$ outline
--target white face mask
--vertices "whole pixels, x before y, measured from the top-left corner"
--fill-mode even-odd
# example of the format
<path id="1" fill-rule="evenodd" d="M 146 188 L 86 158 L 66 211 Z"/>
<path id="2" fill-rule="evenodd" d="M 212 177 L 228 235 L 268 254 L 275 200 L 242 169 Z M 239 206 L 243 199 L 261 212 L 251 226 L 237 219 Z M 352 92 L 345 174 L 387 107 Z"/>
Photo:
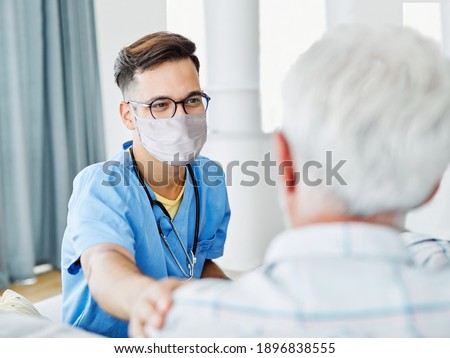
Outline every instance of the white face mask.
<path id="1" fill-rule="evenodd" d="M 207 135 L 206 112 L 200 114 L 192 115 L 184 114 L 175 116 L 171 118 L 153 119 L 142 118 L 134 115 L 140 140 L 146 150 L 159 161 L 175 166 L 185 165 L 196 159 L 206 141 Z"/>

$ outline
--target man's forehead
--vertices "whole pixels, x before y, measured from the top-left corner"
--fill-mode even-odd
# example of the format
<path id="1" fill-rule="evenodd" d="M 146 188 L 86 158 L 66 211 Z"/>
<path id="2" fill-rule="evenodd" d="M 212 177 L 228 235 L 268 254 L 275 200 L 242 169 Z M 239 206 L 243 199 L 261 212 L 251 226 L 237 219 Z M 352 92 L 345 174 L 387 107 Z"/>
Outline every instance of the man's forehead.
<path id="1" fill-rule="evenodd" d="M 198 74 L 194 64 L 190 59 L 175 61 L 168 61 L 156 67 L 135 74 L 133 81 L 130 85 L 128 93 L 131 95 L 139 95 L 141 100 L 148 100 L 154 97 L 170 97 L 174 99 L 182 99 L 192 92 L 201 90 Z"/>

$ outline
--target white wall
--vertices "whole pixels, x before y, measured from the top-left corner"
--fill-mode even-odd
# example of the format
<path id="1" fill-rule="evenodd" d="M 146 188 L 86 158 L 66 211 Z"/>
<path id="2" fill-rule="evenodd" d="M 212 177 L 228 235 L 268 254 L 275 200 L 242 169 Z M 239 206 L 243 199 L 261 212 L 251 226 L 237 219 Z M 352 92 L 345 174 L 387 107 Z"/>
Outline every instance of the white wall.
<path id="1" fill-rule="evenodd" d="M 450 2 L 446 2 L 441 4 L 441 18 L 442 34 L 442 38 L 444 51 L 447 57 L 450 57 Z"/>
<path id="2" fill-rule="evenodd" d="M 441 12 L 441 5 L 438 3 L 403 3 L 403 25 L 407 27 L 412 27 L 424 35 L 433 39 L 442 45 L 442 35 Z"/>
<path id="3" fill-rule="evenodd" d="M 291 0 L 282 0 L 282 7 L 278 1 L 268 0 L 259 0 L 260 8 L 260 81 L 261 103 L 262 127 L 264 132 L 269 133 L 279 128 L 282 122 L 282 107 L 281 85 L 290 67 L 300 54 L 304 52 L 317 40 L 322 36 L 326 29 L 326 9 L 324 0 L 305 1 Z"/>
<path id="4" fill-rule="evenodd" d="M 450 166 L 449 166 L 441 183 L 438 191 L 431 201 L 427 204 L 409 213 L 406 220 L 406 226 L 409 230 L 425 234 L 444 239 L 450 239 Z"/>
<path id="5" fill-rule="evenodd" d="M 167 30 L 173 32 L 181 34 L 191 40 L 196 44 L 196 55 L 199 59 L 200 63 L 200 82 L 203 90 L 207 87 L 208 83 L 207 72 L 208 62 L 206 56 L 205 20 L 204 15 L 204 0 L 167 0 Z"/>
<path id="6" fill-rule="evenodd" d="M 406 219 L 406 226 L 409 230 L 426 234 L 441 238 L 450 239 L 450 165 L 443 178 L 438 191 L 431 201 L 425 205 L 409 213 Z M 416 28 L 417 30 L 441 43 L 445 54 L 450 57 L 450 3 L 446 0 L 439 4 L 432 1 L 422 2 L 417 3 L 415 2 L 404 4 L 404 24 Z"/>
<path id="7" fill-rule="evenodd" d="M 166 30 L 166 0 L 95 0 L 96 30 L 99 59 L 100 77 L 101 85 L 107 159 L 120 150 L 122 143 L 131 139 L 131 135 L 121 121 L 119 113 L 119 103 L 122 99 L 121 93 L 114 81 L 114 73 L 113 69 L 115 60 L 120 49 L 130 44 L 146 34 L 157 31 Z"/>

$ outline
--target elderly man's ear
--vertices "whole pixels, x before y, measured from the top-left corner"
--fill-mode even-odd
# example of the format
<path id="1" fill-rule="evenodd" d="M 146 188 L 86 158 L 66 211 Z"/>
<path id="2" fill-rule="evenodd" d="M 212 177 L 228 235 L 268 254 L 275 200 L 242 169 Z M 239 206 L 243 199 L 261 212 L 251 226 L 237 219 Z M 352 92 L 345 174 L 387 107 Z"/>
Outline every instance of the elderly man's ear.
<path id="1" fill-rule="evenodd" d="M 275 137 L 277 153 L 278 164 L 280 169 L 279 173 L 282 178 L 282 182 L 284 185 L 288 194 L 295 192 L 295 172 L 293 160 L 290 147 L 288 142 L 286 138 L 282 132 L 278 132 Z"/>
<path id="2" fill-rule="evenodd" d="M 300 192 L 295 172 L 294 163 L 290 146 L 285 136 L 281 133 L 277 133 L 275 138 L 277 153 L 277 157 L 279 168 L 279 174 L 281 178 L 282 191 L 284 192 L 284 196 L 281 200 L 281 205 L 288 221 L 288 225 L 292 227 L 299 226 L 301 217 L 298 205 L 298 196 Z"/>

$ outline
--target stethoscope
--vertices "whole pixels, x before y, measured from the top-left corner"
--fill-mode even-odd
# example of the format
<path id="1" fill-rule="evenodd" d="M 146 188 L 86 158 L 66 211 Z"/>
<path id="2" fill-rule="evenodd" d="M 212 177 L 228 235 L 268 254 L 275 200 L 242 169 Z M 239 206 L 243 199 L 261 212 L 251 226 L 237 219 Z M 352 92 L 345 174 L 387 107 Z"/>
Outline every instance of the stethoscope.
<path id="1" fill-rule="evenodd" d="M 186 165 L 192 180 L 192 182 L 194 189 L 196 208 L 195 235 L 192 250 L 188 251 L 183 243 L 170 215 L 162 203 L 152 198 L 144 181 L 138 169 L 132 148 L 130 147 L 129 151 L 132 159 L 133 167 L 138 179 L 146 194 L 153 212 L 154 210 L 154 205 L 158 206 L 164 215 L 158 220 L 156 220 L 159 234 L 164 244 L 182 273 L 187 279 L 192 279 L 194 272 L 194 267 L 196 263 L 196 256 L 195 256 L 197 247 L 199 232 L 200 210 L 200 204 L 198 186 L 193 170 L 190 164 Z M 169 224 L 174 232 L 181 247 L 187 259 L 187 263 L 188 273 L 183 267 L 177 258 L 168 241 L 166 236 L 162 230 L 160 222 L 162 220 L 166 220 Z"/>

